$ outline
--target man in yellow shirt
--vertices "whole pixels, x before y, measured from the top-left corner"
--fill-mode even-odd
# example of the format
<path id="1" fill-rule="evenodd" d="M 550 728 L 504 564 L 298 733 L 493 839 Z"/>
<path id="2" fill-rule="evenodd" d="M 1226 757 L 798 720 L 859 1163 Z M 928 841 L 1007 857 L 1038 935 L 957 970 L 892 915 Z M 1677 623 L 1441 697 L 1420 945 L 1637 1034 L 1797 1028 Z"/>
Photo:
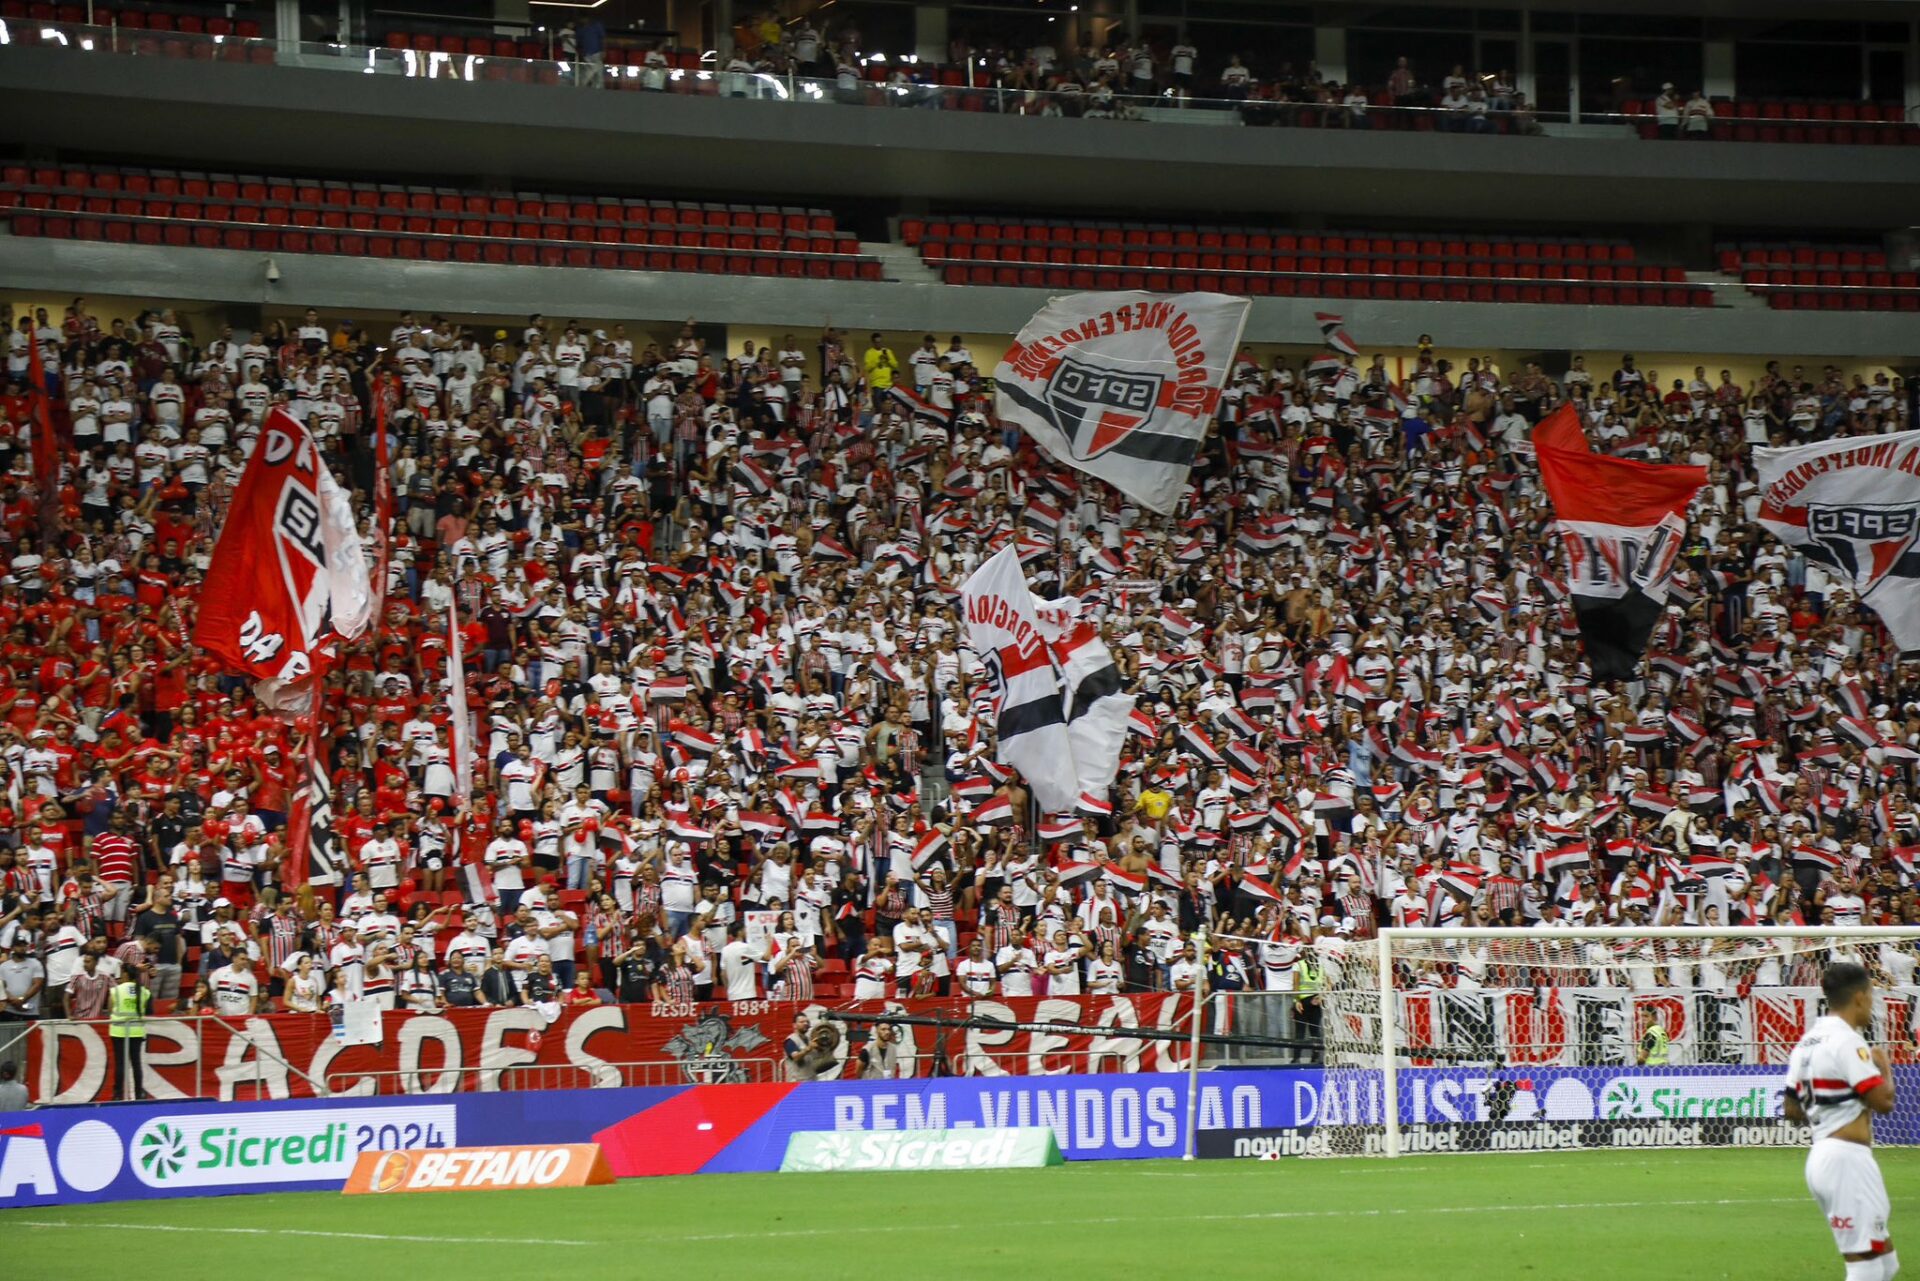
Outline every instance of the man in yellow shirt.
<path id="1" fill-rule="evenodd" d="M 1172 806 L 1173 798 L 1172 793 L 1153 787 L 1143 789 L 1138 795 L 1137 802 L 1138 811 L 1156 823 L 1164 819 Z"/>
<path id="2" fill-rule="evenodd" d="M 865 379 L 875 408 L 879 407 L 882 400 L 893 385 L 899 365 L 898 356 L 885 344 L 882 333 L 874 332 L 870 338 L 870 345 L 864 356 L 864 367 Z"/>

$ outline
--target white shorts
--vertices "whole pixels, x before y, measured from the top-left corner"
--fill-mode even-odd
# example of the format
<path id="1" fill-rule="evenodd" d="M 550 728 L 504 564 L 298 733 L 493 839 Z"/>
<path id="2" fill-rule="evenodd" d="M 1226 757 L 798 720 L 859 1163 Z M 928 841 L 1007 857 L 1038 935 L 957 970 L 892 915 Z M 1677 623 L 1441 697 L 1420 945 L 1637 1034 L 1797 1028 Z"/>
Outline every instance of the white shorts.
<path id="1" fill-rule="evenodd" d="M 1810 1149 L 1806 1166 L 1806 1184 L 1827 1219 L 1840 1254 L 1871 1254 L 1886 1251 L 1890 1238 L 1888 1227 L 1890 1203 L 1879 1168 L 1869 1147 L 1842 1139 L 1829 1138 L 1816 1141 Z"/>

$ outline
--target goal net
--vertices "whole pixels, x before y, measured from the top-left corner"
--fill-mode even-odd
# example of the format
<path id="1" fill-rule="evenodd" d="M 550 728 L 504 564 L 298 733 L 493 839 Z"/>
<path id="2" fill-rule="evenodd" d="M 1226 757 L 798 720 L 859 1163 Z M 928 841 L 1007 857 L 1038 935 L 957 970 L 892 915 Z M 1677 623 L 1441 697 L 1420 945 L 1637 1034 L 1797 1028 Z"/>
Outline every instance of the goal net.
<path id="1" fill-rule="evenodd" d="M 1915 985 L 1920 926 L 1744 929 L 1389 929 L 1328 971 L 1322 998 L 1325 1077 L 1303 1154 L 1346 1155 L 1651 1147 L 1794 1145 L 1809 1141 L 1805 1128 L 1781 1120 L 1780 1090 L 1788 1055 L 1806 1028 L 1824 1012 L 1819 977 L 1831 961 L 1860 962 L 1875 979 L 1875 1024 L 1867 1040 L 1886 1049 L 1895 1067 L 1897 1096 L 1909 1080 L 1920 1094 L 1915 1038 L 1920 1022 L 1920 991 Z M 1920 1103 L 1903 1102 L 1874 1125 L 1881 1142 L 1920 1144 Z"/>

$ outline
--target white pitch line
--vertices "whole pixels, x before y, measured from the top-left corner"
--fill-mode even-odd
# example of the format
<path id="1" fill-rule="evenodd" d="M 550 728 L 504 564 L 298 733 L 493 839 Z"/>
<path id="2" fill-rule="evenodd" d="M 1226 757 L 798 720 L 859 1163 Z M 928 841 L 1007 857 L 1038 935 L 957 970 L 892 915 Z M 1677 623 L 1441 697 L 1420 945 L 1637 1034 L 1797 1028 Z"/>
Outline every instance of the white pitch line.
<path id="1" fill-rule="evenodd" d="M 1407 1217 L 1431 1214 L 1508 1214 L 1538 1211 L 1582 1211 L 1604 1209 L 1793 1204 L 1804 1202 L 1806 1197 L 1547 1203 L 1412 1208 L 1342 1209 L 1221 1214 L 1125 1216 L 995 1222 L 995 1228 L 1043 1228 L 1081 1225 L 1153 1222 L 1172 1223 L 1185 1222 Z M 640 1243 L 653 1244 L 933 1231 L 957 1231 L 976 1228 L 978 1224 L 901 1224 L 852 1226 L 831 1228 L 643 1237 Z"/>
<path id="2" fill-rule="evenodd" d="M 40 1229 L 103 1229 L 203 1234 L 208 1233 L 256 1236 L 279 1236 L 412 1243 L 460 1245 L 506 1245 L 583 1247 L 606 1243 L 581 1240 L 528 1238 L 461 1237 L 367 1233 L 290 1228 L 204 1227 L 161 1224 L 18 1220 L 18 1226 Z"/>

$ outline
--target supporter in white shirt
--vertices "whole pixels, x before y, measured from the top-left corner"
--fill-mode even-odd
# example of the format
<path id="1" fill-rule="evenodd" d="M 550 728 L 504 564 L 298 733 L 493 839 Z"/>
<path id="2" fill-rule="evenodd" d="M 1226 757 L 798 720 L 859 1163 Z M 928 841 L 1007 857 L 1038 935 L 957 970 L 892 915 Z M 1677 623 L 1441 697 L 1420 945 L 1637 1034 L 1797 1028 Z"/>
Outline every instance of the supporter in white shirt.
<path id="1" fill-rule="evenodd" d="M 229 1017 L 250 1015 L 258 1009 L 259 983 L 249 958 L 244 952 L 234 956 L 230 964 L 215 970 L 207 976 L 216 1014 Z"/>

